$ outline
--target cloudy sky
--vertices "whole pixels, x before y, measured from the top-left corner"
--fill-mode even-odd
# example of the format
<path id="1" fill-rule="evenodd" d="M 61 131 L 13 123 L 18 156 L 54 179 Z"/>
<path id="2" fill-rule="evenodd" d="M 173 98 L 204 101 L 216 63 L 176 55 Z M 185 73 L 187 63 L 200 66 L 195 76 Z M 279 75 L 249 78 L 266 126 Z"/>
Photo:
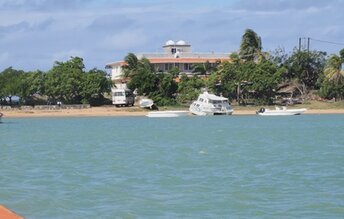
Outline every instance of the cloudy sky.
<path id="1" fill-rule="evenodd" d="M 250 27 L 262 37 L 263 51 L 273 51 L 277 48 L 283 48 L 288 53 L 298 46 L 298 37 L 311 37 L 310 46 L 312 50 L 321 50 L 330 53 L 336 53 L 344 47 L 344 0 L 204 0 L 0 0 L 0 71 L 10 66 L 27 71 L 39 69 L 45 71 L 50 69 L 55 61 L 66 61 L 71 56 L 81 56 L 88 69 L 95 67 L 103 70 L 106 63 L 121 60 L 129 52 L 157 52 L 162 51 L 161 46 L 168 40 L 184 40 L 191 44 L 193 51 L 202 52 L 232 52 L 238 50 L 243 32 Z"/>

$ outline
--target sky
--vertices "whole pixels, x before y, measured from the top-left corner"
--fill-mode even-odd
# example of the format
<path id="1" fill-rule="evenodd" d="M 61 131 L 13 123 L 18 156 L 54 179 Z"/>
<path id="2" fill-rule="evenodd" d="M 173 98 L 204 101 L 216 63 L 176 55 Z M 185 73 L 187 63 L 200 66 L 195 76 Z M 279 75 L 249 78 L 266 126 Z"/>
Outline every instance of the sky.
<path id="1" fill-rule="evenodd" d="M 298 38 L 310 38 L 310 49 L 324 51 L 330 54 L 338 53 L 340 49 L 344 48 L 344 0 L 169 0 L 18 0 L 0 0 L 0 71 L 11 66 L 16 69 L 27 71 L 41 70 L 46 71 L 52 68 L 55 61 L 66 61 L 72 56 L 78 56 L 83 58 L 87 69 L 95 68 L 104 69 L 106 64 L 121 60 L 130 52 L 138 53 L 151 52 L 162 52 L 162 46 L 168 40 L 183 40 L 191 44 L 193 52 L 233 52 L 238 51 L 244 31 L 249 28 L 254 30 L 262 39 L 263 51 L 273 52 L 277 49 L 282 49 L 289 54 L 298 46 Z M 303 45 L 306 45 L 306 40 L 302 39 Z"/>

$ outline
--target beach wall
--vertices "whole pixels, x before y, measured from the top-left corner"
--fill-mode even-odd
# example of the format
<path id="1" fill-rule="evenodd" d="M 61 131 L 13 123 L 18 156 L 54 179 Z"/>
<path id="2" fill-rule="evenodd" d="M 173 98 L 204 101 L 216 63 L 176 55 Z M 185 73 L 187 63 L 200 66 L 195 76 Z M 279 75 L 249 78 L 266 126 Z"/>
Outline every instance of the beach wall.
<path id="1" fill-rule="evenodd" d="M 86 109 L 90 108 L 90 104 L 73 104 L 71 105 L 64 104 L 60 105 L 44 105 L 26 106 L 0 106 L 0 110 L 6 111 L 7 110 L 50 110 L 69 109 Z"/>

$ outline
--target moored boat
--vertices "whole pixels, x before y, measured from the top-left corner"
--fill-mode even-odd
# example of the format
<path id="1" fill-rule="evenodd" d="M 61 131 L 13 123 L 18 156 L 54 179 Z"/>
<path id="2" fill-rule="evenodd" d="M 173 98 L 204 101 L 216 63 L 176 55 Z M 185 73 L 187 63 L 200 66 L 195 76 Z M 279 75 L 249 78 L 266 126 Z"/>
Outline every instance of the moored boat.
<path id="1" fill-rule="evenodd" d="M 266 116 L 281 116 L 296 115 L 300 115 L 307 111 L 307 109 L 306 108 L 294 109 L 287 109 L 287 107 L 275 107 L 275 110 L 273 110 L 262 108 L 256 112 L 257 115 Z"/>
<path id="2" fill-rule="evenodd" d="M 3 115 L 0 111 L 0 123 Z"/>
<path id="3" fill-rule="evenodd" d="M 145 116 L 150 117 L 175 117 L 188 116 L 189 114 L 189 112 L 187 111 L 152 111 L 154 112 L 150 112 Z"/>
<path id="4" fill-rule="evenodd" d="M 198 99 L 191 104 L 189 108 L 189 110 L 192 114 L 201 116 L 212 115 L 230 115 L 234 112 L 227 98 L 208 93 L 209 92 L 203 92 L 203 93 L 199 95 Z"/>
<path id="5" fill-rule="evenodd" d="M 139 106 L 142 108 L 152 108 L 154 104 L 154 101 L 152 99 L 144 98 L 139 101 Z"/>

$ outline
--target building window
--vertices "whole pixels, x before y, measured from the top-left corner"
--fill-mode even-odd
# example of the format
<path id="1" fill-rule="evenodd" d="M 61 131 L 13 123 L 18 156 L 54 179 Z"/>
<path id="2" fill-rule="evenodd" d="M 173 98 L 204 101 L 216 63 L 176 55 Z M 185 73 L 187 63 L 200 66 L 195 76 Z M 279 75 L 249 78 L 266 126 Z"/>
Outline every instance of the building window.
<path id="1" fill-rule="evenodd" d="M 190 63 L 184 63 L 184 70 L 185 70 L 189 71 L 193 69 L 193 65 Z"/>
<path id="2" fill-rule="evenodd" d="M 171 70 L 173 67 L 173 63 L 165 63 L 165 71 Z"/>

